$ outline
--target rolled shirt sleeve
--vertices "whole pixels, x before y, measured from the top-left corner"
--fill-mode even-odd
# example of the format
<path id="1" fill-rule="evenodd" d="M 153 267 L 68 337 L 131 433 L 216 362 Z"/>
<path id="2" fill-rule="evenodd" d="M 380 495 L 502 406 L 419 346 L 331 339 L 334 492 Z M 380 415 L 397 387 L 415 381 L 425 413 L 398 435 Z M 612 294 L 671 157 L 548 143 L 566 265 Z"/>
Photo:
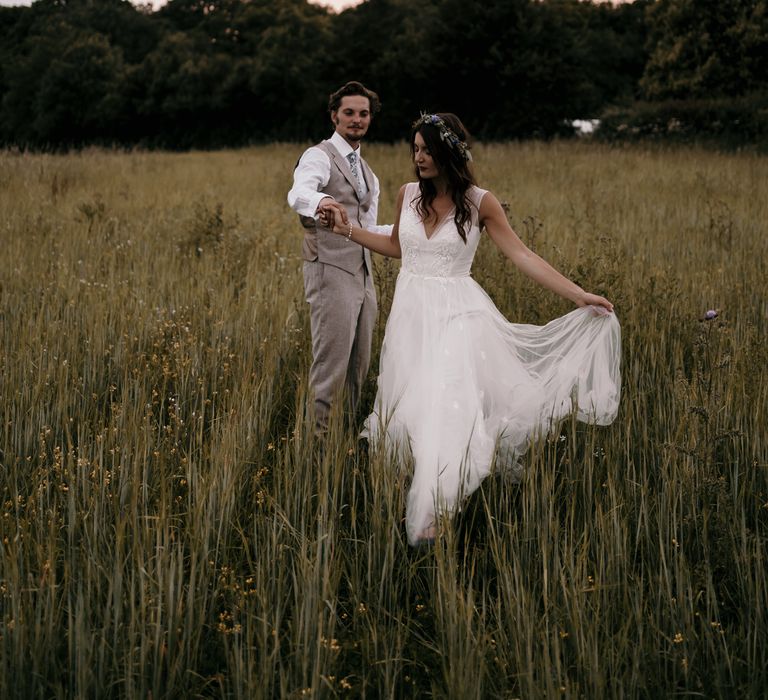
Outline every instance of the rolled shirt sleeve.
<path id="1" fill-rule="evenodd" d="M 299 215 L 315 218 L 320 200 L 330 196 L 322 191 L 326 186 L 330 178 L 330 162 L 326 152 L 314 146 L 306 150 L 300 159 L 294 172 L 293 186 L 287 196 L 288 205 Z"/>

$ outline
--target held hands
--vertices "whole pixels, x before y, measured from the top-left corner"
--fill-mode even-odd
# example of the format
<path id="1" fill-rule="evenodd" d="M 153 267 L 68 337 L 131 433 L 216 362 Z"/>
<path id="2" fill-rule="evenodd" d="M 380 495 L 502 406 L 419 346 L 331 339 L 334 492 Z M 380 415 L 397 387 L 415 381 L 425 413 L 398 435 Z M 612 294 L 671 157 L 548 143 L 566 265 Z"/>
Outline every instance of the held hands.
<path id="1" fill-rule="evenodd" d="M 349 230 L 349 219 L 345 208 L 333 199 L 327 198 L 321 201 L 318 207 L 319 217 L 319 221 L 322 226 L 329 228 L 335 233 L 342 235 L 347 235 Z"/>

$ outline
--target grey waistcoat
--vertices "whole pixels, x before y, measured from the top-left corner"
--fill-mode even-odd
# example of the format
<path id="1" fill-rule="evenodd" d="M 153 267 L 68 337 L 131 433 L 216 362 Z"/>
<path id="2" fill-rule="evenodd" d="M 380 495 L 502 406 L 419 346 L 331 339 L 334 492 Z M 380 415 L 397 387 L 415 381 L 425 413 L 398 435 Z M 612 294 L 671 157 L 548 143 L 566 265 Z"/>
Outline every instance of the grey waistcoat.
<path id="1" fill-rule="evenodd" d="M 356 273 L 363 264 L 370 273 L 372 269 L 369 251 L 324 227 L 310 217 L 299 216 L 304 229 L 304 238 L 302 250 L 303 259 L 309 261 L 318 261 L 335 266 L 352 274 Z M 368 211 L 372 204 L 373 174 L 365 161 L 360 159 L 361 170 L 368 188 L 366 195 L 361 199 L 357 193 L 355 186 L 355 180 L 348 162 L 328 140 L 316 145 L 327 154 L 330 160 L 330 178 L 324 190 L 346 209 L 353 225 L 360 226 L 362 215 Z"/>

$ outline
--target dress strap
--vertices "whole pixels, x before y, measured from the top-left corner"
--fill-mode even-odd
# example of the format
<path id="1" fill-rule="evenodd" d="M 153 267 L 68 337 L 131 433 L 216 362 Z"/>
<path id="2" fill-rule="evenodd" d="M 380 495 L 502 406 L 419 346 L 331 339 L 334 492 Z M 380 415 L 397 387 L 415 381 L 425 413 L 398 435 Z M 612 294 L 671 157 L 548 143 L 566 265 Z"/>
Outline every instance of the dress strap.
<path id="1" fill-rule="evenodd" d="M 406 183 L 402 207 L 404 210 L 412 208 L 413 202 L 417 196 L 419 192 L 419 187 L 418 182 L 410 182 Z"/>
<path id="2" fill-rule="evenodd" d="M 472 186 L 468 192 L 468 196 L 471 202 L 478 212 L 484 195 L 489 191 L 476 186 Z"/>

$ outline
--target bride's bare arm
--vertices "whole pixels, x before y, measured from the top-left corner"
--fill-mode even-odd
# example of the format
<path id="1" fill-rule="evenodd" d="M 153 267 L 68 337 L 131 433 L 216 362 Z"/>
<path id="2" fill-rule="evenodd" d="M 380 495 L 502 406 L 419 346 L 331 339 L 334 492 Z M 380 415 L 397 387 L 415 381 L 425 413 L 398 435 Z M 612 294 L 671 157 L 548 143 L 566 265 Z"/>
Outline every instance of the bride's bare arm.
<path id="1" fill-rule="evenodd" d="M 389 257 L 401 258 L 401 249 L 399 241 L 399 229 L 400 213 L 404 197 L 405 185 L 400 189 L 397 200 L 395 220 L 390 237 L 383 235 L 343 222 L 339 215 L 334 218 L 333 232 L 340 235 L 373 251 Z"/>
<path id="2" fill-rule="evenodd" d="M 613 312 L 613 304 L 604 297 L 587 292 L 556 270 L 548 263 L 525 245 L 510 226 L 505 213 L 498 199 L 489 191 L 483 197 L 479 212 L 480 225 L 485 227 L 492 240 L 517 268 L 536 282 L 580 306 L 592 305 L 600 307 Z"/>

